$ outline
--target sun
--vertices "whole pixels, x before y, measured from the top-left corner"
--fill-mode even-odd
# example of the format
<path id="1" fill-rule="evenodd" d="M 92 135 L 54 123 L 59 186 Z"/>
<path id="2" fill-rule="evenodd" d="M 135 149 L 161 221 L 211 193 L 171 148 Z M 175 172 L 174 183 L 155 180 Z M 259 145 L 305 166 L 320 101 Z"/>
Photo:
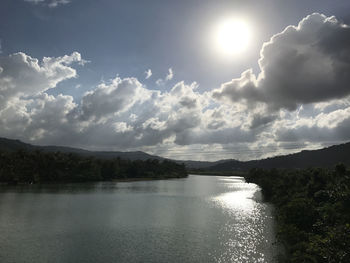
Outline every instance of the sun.
<path id="1" fill-rule="evenodd" d="M 216 26 L 214 30 L 214 34 L 215 48 L 221 53 L 225 55 L 234 55 L 239 54 L 246 50 L 249 45 L 251 41 L 251 31 L 250 27 L 247 22 L 241 19 L 229 18 L 219 22 Z"/>

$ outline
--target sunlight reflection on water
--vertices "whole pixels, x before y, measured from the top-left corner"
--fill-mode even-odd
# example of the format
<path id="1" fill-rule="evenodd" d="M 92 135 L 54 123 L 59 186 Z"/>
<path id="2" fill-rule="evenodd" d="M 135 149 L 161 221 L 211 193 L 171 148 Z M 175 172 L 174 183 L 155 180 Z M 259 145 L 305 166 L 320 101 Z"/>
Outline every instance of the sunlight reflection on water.
<path id="1" fill-rule="evenodd" d="M 200 176 L 192 175 L 184 179 L 134 182 L 122 183 L 109 182 L 95 184 L 8 186 L 0 187 L 0 263 L 18 262 L 39 263 L 74 263 L 78 262 L 95 263 L 116 262 L 120 263 L 145 262 L 190 263 L 194 262 L 207 263 L 240 262 L 244 263 L 261 262 L 273 262 L 275 248 L 272 244 L 275 240 L 273 228 L 272 206 L 261 201 L 259 188 L 253 184 L 248 184 L 240 177 Z"/>
<path id="2" fill-rule="evenodd" d="M 226 185 L 226 189 L 233 190 L 213 197 L 209 200 L 214 203 L 214 205 L 222 208 L 223 213 L 229 213 L 231 220 L 221 227 L 219 235 L 221 246 L 226 248 L 224 253 L 215 258 L 215 262 L 273 262 L 272 255 L 266 255 L 260 252 L 265 250 L 261 248 L 271 246 L 271 239 L 266 238 L 267 235 L 273 235 L 273 229 L 271 226 L 266 228 L 266 219 L 269 213 L 266 206 L 261 203 L 260 189 L 257 185 L 245 183 L 244 178 L 226 178 L 219 180 Z"/>

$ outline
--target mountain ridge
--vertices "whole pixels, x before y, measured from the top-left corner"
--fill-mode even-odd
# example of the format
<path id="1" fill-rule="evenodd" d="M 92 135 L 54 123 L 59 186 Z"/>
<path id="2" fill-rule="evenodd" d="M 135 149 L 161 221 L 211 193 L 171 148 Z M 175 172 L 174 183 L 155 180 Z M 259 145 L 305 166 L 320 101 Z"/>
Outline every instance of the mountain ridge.
<path id="1" fill-rule="evenodd" d="M 335 165 L 340 162 L 350 166 L 350 142 L 331 146 L 316 150 L 304 150 L 300 152 L 286 155 L 282 155 L 258 160 L 240 161 L 233 159 L 220 160 L 213 162 L 185 160 L 174 160 L 155 155 L 153 155 L 140 151 L 127 152 L 115 151 L 91 151 L 83 149 L 63 146 L 39 146 L 26 143 L 19 140 L 3 138 L 0 137 L 0 150 L 5 151 L 11 151 L 24 150 L 33 151 L 37 150 L 45 152 L 59 152 L 72 153 L 84 156 L 105 159 L 110 159 L 117 158 L 133 160 L 145 160 L 149 159 L 166 160 L 171 160 L 178 163 L 184 163 L 188 169 L 202 169 L 212 171 L 241 171 L 248 170 L 252 168 L 263 168 L 267 169 L 276 168 L 283 168 L 288 169 L 314 167 L 330 167 Z"/>
<path id="2" fill-rule="evenodd" d="M 7 151 L 13 151 L 22 150 L 35 151 L 37 150 L 45 152 L 57 152 L 72 153 L 84 156 L 91 156 L 104 159 L 111 159 L 119 157 L 123 159 L 136 160 L 141 160 L 154 159 L 162 160 L 167 159 L 159 156 L 153 155 L 140 151 L 127 152 L 115 151 L 92 151 L 83 149 L 64 146 L 56 146 L 52 145 L 46 146 L 41 146 L 25 143 L 19 140 L 10 139 L 4 138 L 0 138 L 0 150 Z"/>
<path id="3" fill-rule="evenodd" d="M 289 169 L 299 169 L 313 167 L 331 167 L 339 163 L 343 163 L 350 166 L 350 142 L 341 144 L 334 145 L 320 149 L 314 150 L 303 150 L 297 153 L 266 158 L 265 159 L 245 161 L 245 162 L 234 160 L 215 165 L 210 167 L 209 170 L 216 171 L 248 170 L 252 168 L 257 168 L 270 169 L 274 168 Z"/>

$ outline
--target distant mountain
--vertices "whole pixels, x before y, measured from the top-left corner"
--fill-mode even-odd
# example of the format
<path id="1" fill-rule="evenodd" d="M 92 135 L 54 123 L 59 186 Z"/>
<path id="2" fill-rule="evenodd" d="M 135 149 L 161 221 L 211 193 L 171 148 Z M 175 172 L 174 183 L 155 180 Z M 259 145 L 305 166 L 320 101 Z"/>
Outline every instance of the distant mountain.
<path id="1" fill-rule="evenodd" d="M 216 164 L 207 168 L 210 170 L 215 171 L 231 171 L 248 170 L 252 168 L 262 168 L 266 169 L 277 168 L 284 168 L 288 169 L 293 168 L 324 167 L 331 167 L 340 162 L 350 166 L 350 143 L 346 143 L 344 144 L 336 145 L 321 149 L 317 150 L 305 150 L 298 153 L 274 157 L 265 159 L 248 161 L 244 162 L 233 160 Z"/>
<path id="2" fill-rule="evenodd" d="M 274 168 L 296 168 L 319 167 L 330 167 L 340 162 L 350 166 L 350 143 L 345 143 L 318 150 L 305 150 L 298 153 L 264 159 L 248 161 L 244 162 L 231 159 L 229 160 L 220 160 L 215 162 L 195 161 L 188 160 L 184 161 L 180 160 L 172 160 L 178 163 L 184 163 L 188 169 L 202 169 L 214 171 L 244 171 L 253 168 L 263 168 L 267 169 Z M 16 151 L 21 149 L 24 150 L 33 151 L 37 150 L 45 152 L 57 152 L 72 153 L 84 156 L 91 156 L 103 159 L 110 159 L 117 158 L 133 160 L 141 160 L 154 159 L 161 160 L 168 159 L 155 155 L 151 155 L 141 151 L 130 152 L 108 151 L 92 151 L 76 148 L 56 146 L 37 146 L 21 142 L 22 141 L 3 138 L 0 138 L 0 151 Z"/>
<path id="3" fill-rule="evenodd" d="M 138 160 L 156 159 L 159 160 L 169 159 L 154 155 L 151 155 L 141 151 L 130 152 L 110 151 L 90 151 L 82 149 L 76 148 L 57 146 L 38 146 L 25 143 L 18 140 L 9 139 L 0 137 L 0 151 L 13 151 L 22 150 L 33 151 L 37 150 L 45 152 L 57 152 L 72 153 L 77 154 L 83 156 L 93 156 L 97 158 L 107 159 L 111 159 L 119 157 L 120 159 Z M 188 160 L 184 161 L 180 160 L 171 160 L 177 163 L 183 163 L 189 168 L 207 168 L 214 165 L 224 162 L 229 160 L 221 160 L 216 162 L 194 161 Z"/>
<path id="4" fill-rule="evenodd" d="M 57 152 L 72 153 L 77 154 L 83 156 L 92 156 L 97 158 L 106 159 L 110 159 L 117 158 L 133 160 L 140 160 L 155 159 L 161 160 L 166 159 L 158 156 L 148 154 L 141 151 L 130 152 L 108 151 L 90 151 L 82 149 L 76 148 L 56 146 L 37 146 L 21 142 L 22 141 L 3 138 L 0 138 L 0 151 L 15 151 L 20 150 L 35 151 L 37 150 L 45 152 Z"/>
<path id="5" fill-rule="evenodd" d="M 227 162 L 232 161 L 232 159 L 224 159 L 226 160 L 221 160 L 212 162 L 208 161 L 200 161 L 182 160 L 172 160 L 178 163 L 184 163 L 187 168 L 194 169 L 205 169 L 213 166 L 216 165 Z"/>

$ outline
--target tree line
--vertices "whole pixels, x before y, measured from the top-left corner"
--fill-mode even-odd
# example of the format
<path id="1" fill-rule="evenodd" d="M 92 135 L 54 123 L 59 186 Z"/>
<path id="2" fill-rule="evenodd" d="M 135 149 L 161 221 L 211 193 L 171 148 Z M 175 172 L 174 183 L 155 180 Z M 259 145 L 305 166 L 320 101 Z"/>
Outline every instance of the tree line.
<path id="1" fill-rule="evenodd" d="M 139 160 L 133 161 L 116 158 L 111 160 L 80 156 L 76 154 L 59 152 L 51 153 L 46 153 L 39 151 L 30 151 L 20 150 L 15 152 L 0 152 L 0 182 L 13 184 L 22 183 L 40 183 L 63 182 L 76 182 L 99 181 L 119 179 L 148 178 L 152 179 L 163 178 L 173 178 L 186 177 L 187 173 L 184 165 L 167 160 L 160 161 L 158 160 L 149 160 L 143 161 Z"/>
<path id="2" fill-rule="evenodd" d="M 341 263 L 350 262 L 350 172 L 343 164 L 339 164 L 333 169 L 314 168 L 299 170 L 283 170 L 273 169 L 269 170 L 257 169 L 252 169 L 246 177 L 247 182 L 255 183 L 259 185 L 266 200 L 274 204 L 277 221 L 278 237 L 284 246 L 286 251 L 284 256 L 280 258 L 280 262 L 294 262 Z"/>

